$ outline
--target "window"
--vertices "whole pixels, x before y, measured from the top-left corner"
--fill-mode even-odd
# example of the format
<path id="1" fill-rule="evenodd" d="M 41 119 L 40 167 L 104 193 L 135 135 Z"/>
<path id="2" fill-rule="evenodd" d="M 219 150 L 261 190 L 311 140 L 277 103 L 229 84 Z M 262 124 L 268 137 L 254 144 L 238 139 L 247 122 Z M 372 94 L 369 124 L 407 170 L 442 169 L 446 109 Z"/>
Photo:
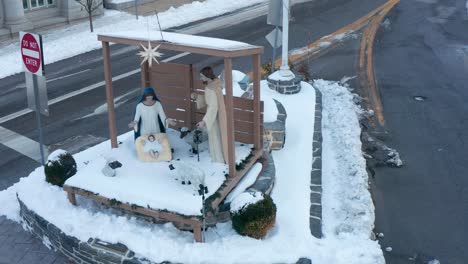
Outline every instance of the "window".
<path id="1" fill-rule="evenodd" d="M 55 6 L 56 2 L 56 0 L 23 0 L 23 8 L 26 10 L 30 10 L 40 8 L 45 8 Z"/>

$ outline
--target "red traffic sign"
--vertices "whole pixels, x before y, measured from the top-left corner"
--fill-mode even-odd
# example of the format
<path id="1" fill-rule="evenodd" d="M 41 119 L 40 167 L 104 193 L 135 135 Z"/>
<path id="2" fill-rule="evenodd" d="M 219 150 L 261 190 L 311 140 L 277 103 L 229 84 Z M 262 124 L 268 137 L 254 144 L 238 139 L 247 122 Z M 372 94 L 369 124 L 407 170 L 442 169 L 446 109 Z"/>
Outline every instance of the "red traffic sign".
<path id="1" fill-rule="evenodd" d="M 43 66 L 44 60 L 43 62 L 42 43 L 42 39 L 40 35 L 26 32 L 20 32 L 20 41 L 21 53 L 23 64 L 24 70 L 34 74 L 42 76 L 44 75 L 43 70 Z"/>

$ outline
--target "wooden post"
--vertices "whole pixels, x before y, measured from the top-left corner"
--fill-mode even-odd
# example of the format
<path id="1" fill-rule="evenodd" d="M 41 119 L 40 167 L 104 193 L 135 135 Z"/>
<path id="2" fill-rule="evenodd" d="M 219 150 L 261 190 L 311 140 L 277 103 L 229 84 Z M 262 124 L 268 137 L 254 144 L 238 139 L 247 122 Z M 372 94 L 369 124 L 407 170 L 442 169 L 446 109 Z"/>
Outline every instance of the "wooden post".
<path id="1" fill-rule="evenodd" d="M 263 135 L 261 135 L 261 124 L 260 93 L 260 54 L 254 54 L 253 57 L 253 98 L 254 120 L 254 145 L 256 150 L 263 150 L 262 141 Z"/>
<path id="2" fill-rule="evenodd" d="M 114 97 L 113 93 L 112 82 L 112 75 L 110 59 L 110 50 L 108 42 L 102 42 L 103 55 L 104 65 L 104 70 L 106 86 L 106 93 L 107 103 L 108 115 L 109 129 L 111 144 L 111 148 L 118 148 L 117 137 L 117 133 L 115 117 Z"/>
<path id="3" fill-rule="evenodd" d="M 194 241 L 195 239 L 195 241 L 200 243 L 201 242 L 205 242 L 203 241 L 202 240 L 202 233 L 201 226 L 199 224 L 191 226 L 193 227 Z"/>
<path id="4" fill-rule="evenodd" d="M 232 58 L 224 58 L 224 70 L 226 95 L 226 99 L 225 106 L 226 104 L 227 124 L 228 150 L 228 159 L 227 163 L 229 167 L 229 177 L 236 177 L 235 155 L 234 132 L 233 100 L 232 77 Z"/>
<path id="5" fill-rule="evenodd" d="M 143 89 L 152 85 L 150 85 L 150 80 L 149 75 L 150 75 L 148 62 L 146 62 L 141 65 L 141 88 Z"/>
<path id="6" fill-rule="evenodd" d="M 69 201 L 71 204 L 76 206 L 77 204 L 76 200 L 76 196 L 74 192 L 72 190 L 68 190 L 67 193 L 67 197 Z"/>

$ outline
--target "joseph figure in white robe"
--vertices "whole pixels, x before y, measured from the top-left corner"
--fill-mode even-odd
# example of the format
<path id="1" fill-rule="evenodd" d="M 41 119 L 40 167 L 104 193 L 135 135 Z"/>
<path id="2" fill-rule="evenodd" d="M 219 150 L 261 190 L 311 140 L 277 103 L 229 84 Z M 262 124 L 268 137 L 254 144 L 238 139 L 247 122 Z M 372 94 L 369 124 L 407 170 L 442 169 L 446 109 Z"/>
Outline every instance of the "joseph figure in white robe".
<path id="1" fill-rule="evenodd" d="M 222 82 L 214 75 L 211 67 L 207 67 L 202 70 L 200 76 L 203 82 L 206 84 L 204 97 L 200 96 L 197 97 L 197 108 L 202 108 L 206 106 L 206 113 L 202 120 L 196 126 L 200 128 L 205 127 L 208 133 L 209 149 L 211 159 L 213 162 L 224 163 L 228 160 L 227 144 L 227 124 L 226 111 L 222 89 Z"/>

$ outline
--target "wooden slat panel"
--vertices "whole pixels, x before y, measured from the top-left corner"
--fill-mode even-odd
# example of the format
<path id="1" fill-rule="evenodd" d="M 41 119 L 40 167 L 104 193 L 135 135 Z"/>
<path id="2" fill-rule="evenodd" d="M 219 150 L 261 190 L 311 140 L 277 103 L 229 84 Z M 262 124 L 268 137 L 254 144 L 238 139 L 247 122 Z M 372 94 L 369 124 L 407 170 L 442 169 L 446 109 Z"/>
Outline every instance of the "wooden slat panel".
<path id="1" fill-rule="evenodd" d="M 162 62 L 158 64 L 153 64 L 152 68 L 151 66 L 151 70 L 152 72 L 167 73 L 175 74 L 179 73 L 180 74 L 181 72 L 190 70 L 190 65 L 173 63 L 162 63 Z"/>
<path id="2" fill-rule="evenodd" d="M 178 108 L 186 110 L 189 108 L 190 102 L 189 100 L 180 99 L 168 97 L 159 96 L 159 98 L 161 101 L 162 105 L 164 109 L 168 109 L 170 108 L 174 109 Z"/>
<path id="3" fill-rule="evenodd" d="M 243 132 L 248 133 L 254 133 L 254 123 L 250 122 L 245 122 L 237 120 L 234 120 L 234 126 L 235 131 Z"/>
<path id="4" fill-rule="evenodd" d="M 158 96 L 164 97 L 177 98 L 189 98 L 190 95 L 185 90 L 181 88 L 171 87 L 171 89 L 165 88 L 166 89 L 158 88 L 156 87 L 155 89 Z"/>
<path id="5" fill-rule="evenodd" d="M 253 100 L 239 97 L 233 97 L 234 107 L 235 108 L 246 110 L 250 110 L 253 111 L 254 109 L 254 107 Z M 263 112 L 264 110 L 264 106 L 263 101 L 260 101 L 260 112 Z"/>
<path id="6" fill-rule="evenodd" d="M 235 132 L 235 141 L 240 142 L 246 144 L 253 144 L 254 142 L 254 135 L 252 134 L 237 132 Z"/>
<path id="7" fill-rule="evenodd" d="M 239 109 L 249 111 L 254 111 L 254 107 L 253 100 L 239 97 L 233 97 L 233 101 L 234 109 Z M 262 101 L 260 101 L 260 112 L 263 113 L 264 111 L 264 102 Z M 201 96 L 203 96 L 205 92 L 201 91 L 193 91 L 200 95 Z M 225 98 L 226 101 L 226 96 L 224 96 Z"/>
<path id="8" fill-rule="evenodd" d="M 169 118 L 173 118 L 173 119 L 186 121 L 189 114 L 189 112 L 183 111 L 178 111 L 172 108 L 168 108 L 170 109 L 165 109 L 166 116 Z"/>
<path id="9" fill-rule="evenodd" d="M 246 122 L 253 122 L 253 116 L 254 116 L 253 112 L 249 112 L 240 110 L 238 109 L 234 109 L 234 120 Z M 194 120 L 199 121 L 202 119 L 205 113 L 205 109 L 200 109 L 196 111 Z M 261 114 L 261 123 L 263 123 L 263 114 Z"/>
<path id="10" fill-rule="evenodd" d="M 182 75 L 183 71 L 177 75 L 171 75 L 166 73 L 162 73 L 152 72 L 151 75 L 151 80 L 155 85 L 155 87 L 166 87 L 170 86 L 175 87 L 185 87 L 186 83 L 185 79 Z"/>

